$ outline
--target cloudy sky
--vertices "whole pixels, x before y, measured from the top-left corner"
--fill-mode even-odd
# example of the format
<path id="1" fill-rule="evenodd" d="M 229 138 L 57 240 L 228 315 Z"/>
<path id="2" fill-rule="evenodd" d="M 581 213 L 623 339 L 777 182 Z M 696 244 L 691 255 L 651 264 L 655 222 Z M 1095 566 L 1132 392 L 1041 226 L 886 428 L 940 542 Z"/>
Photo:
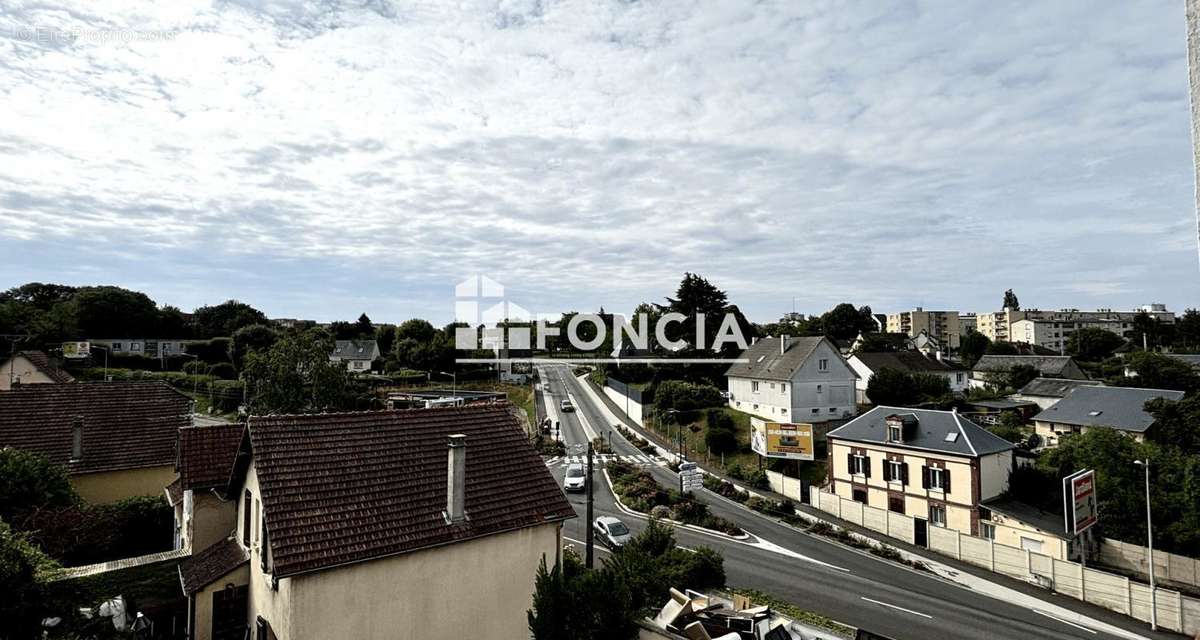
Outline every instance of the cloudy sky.
<path id="1" fill-rule="evenodd" d="M 278 316 L 331 320 L 368 312 L 375 320 L 451 319 L 456 281 L 479 272 L 507 285 L 508 298 L 534 311 L 625 309 L 670 293 L 684 271 L 699 272 L 719 284 L 756 320 L 769 320 L 792 308 L 817 313 L 844 299 L 885 311 L 915 307 L 992 311 L 1010 286 L 1027 306 L 1125 309 L 1156 300 L 1177 309 L 1199 304 L 1183 2 L 890 3 L 491 0 L 479 1 L 146 2 L 88 0 L 72 7 L 9 0 L 0 14 L 0 288 L 32 280 L 127 286 L 186 309 L 235 296 Z"/>

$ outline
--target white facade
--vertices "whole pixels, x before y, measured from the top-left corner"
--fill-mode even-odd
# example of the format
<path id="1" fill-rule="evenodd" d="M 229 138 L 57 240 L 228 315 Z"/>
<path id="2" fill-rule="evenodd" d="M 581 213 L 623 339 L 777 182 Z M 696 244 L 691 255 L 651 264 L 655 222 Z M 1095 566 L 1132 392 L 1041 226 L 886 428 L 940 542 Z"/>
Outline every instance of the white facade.
<path id="1" fill-rule="evenodd" d="M 1026 318 L 1012 323 L 1010 341 L 1041 346 L 1065 354 L 1067 343 L 1074 332 L 1084 328 L 1098 328 L 1108 331 L 1121 338 L 1126 338 L 1133 328 L 1132 320 L 1127 318 L 1104 319 L 1046 320 Z"/>
<path id="2" fill-rule="evenodd" d="M 856 375 L 829 340 L 823 340 L 788 380 L 762 379 L 728 376 L 729 407 L 767 420 L 789 422 L 822 422 L 857 415 L 855 389 Z"/>
<path id="3" fill-rule="evenodd" d="M 858 377 L 855 383 L 856 395 L 856 401 L 862 405 L 870 402 L 866 395 L 868 385 L 875 372 L 868 367 L 857 355 L 852 355 L 847 359 L 847 363 Z M 946 378 L 952 393 L 964 392 L 968 387 L 969 381 L 968 371 L 964 370 L 954 370 L 952 371 L 922 371 L 910 373 L 922 373 Z"/>

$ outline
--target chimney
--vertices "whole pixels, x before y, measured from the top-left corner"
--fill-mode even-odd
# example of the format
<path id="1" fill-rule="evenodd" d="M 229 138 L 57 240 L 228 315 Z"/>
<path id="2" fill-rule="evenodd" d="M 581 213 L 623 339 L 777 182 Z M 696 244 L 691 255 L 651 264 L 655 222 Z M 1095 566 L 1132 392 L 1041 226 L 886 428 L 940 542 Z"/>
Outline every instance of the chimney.
<path id="1" fill-rule="evenodd" d="M 465 472 L 466 436 L 462 434 L 449 435 L 448 449 L 447 482 L 447 499 L 445 515 L 446 519 L 449 524 L 461 523 L 466 519 L 464 507 L 465 497 Z"/>
<path id="2" fill-rule="evenodd" d="M 788 346 L 789 336 L 783 333 L 780 338 L 780 354 L 783 355 L 786 351 Z"/>
<path id="3" fill-rule="evenodd" d="M 83 453 L 83 417 L 78 415 L 73 418 L 72 433 L 72 446 L 71 461 L 78 461 L 82 459 Z"/>

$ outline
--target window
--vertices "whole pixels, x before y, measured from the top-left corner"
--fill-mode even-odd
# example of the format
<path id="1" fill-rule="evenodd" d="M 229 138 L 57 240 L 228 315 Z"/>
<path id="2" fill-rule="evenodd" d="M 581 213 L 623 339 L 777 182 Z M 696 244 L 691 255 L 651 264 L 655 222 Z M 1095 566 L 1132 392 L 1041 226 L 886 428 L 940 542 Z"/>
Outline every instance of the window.
<path id="1" fill-rule="evenodd" d="M 254 507 L 254 522 L 261 522 L 260 511 L 260 502 L 256 500 Z M 252 534 L 252 541 L 256 542 L 261 543 L 261 526 L 256 540 Z"/>
<path id="2" fill-rule="evenodd" d="M 848 467 L 852 475 L 862 475 L 867 478 L 871 478 L 870 461 L 866 456 L 852 454 L 848 454 Z"/>
<path id="3" fill-rule="evenodd" d="M 248 488 L 244 493 L 243 525 L 242 538 L 243 546 L 249 548 L 251 539 L 251 523 L 252 495 Z"/>
<path id="4" fill-rule="evenodd" d="M 787 391 L 787 384 L 785 383 L 781 383 L 780 387 L 781 393 L 786 393 Z"/>
<path id="5" fill-rule="evenodd" d="M 888 509 L 893 512 L 904 514 L 905 512 L 905 506 L 904 497 L 901 495 L 890 495 L 888 499 Z"/>
<path id="6" fill-rule="evenodd" d="M 943 527 L 946 525 L 946 510 L 944 505 L 929 505 L 929 523 L 936 526 Z"/>
<path id="7" fill-rule="evenodd" d="M 827 411 L 831 414 L 836 414 L 837 410 L 835 407 L 830 407 Z"/>
<path id="8" fill-rule="evenodd" d="M 890 442 L 902 442 L 902 427 L 899 425 L 895 425 L 889 424 L 887 427 L 887 440 Z"/>
<path id="9" fill-rule="evenodd" d="M 817 384 L 816 387 L 816 391 L 819 395 L 823 390 L 823 386 L 821 384 Z"/>
<path id="10" fill-rule="evenodd" d="M 819 408 L 813 408 L 812 410 L 811 408 L 811 413 L 814 414 L 814 415 L 819 414 Z"/>
<path id="11" fill-rule="evenodd" d="M 868 503 L 867 491 L 864 489 L 854 489 L 852 492 L 852 497 L 854 501 L 864 504 Z"/>
<path id="12" fill-rule="evenodd" d="M 751 382 L 752 392 L 758 392 L 759 390 L 759 382 L 757 381 L 753 381 Z"/>
<path id="13" fill-rule="evenodd" d="M 774 390 L 775 386 L 775 383 L 769 383 L 769 388 L 772 390 Z"/>
<path id="14" fill-rule="evenodd" d="M 267 532 L 265 518 L 265 510 L 259 523 L 260 529 L 259 535 L 261 547 L 260 554 L 260 566 L 263 572 L 269 572 L 270 568 L 268 560 L 268 545 Z"/>
<path id="15" fill-rule="evenodd" d="M 956 376 L 956 382 L 960 384 L 964 382 L 964 374 L 962 373 L 957 373 Z"/>
<path id="16" fill-rule="evenodd" d="M 819 359 L 818 363 L 818 367 L 819 371 L 828 371 L 828 359 Z"/>
<path id="17" fill-rule="evenodd" d="M 986 539 L 995 540 L 995 525 L 988 523 L 981 523 L 981 536 Z"/>
<path id="18" fill-rule="evenodd" d="M 141 343 L 137 343 L 135 342 L 136 343 L 131 343 L 130 347 L 130 351 L 135 352 L 140 352 L 141 350 Z"/>
<path id="19" fill-rule="evenodd" d="M 115 342 L 111 344 L 111 349 L 114 351 L 122 351 L 122 343 L 116 342 Z"/>
<path id="20" fill-rule="evenodd" d="M 950 475 L 948 470 L 944 469 L 929 467 L 923 467 L 923 488 L 948 493 L 950 492 Z"/>
<path id="21" fill-rule="evenodd" d="M 894 460 L 886 461 L 885 470 L 885 481 L 901 483 L 906 485 L 908 481 L 907 465 L 900 461 Z"/>

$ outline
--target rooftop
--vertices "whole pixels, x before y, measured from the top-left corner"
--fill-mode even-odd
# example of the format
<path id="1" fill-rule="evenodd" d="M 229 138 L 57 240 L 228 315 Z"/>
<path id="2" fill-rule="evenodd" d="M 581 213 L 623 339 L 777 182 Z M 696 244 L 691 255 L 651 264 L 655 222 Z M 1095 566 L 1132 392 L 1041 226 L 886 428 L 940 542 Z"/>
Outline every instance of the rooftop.
<path id="1" fill-rule="evenodd" d="M 178 569 L 184 594 L 190 596 L 248 561 L 250 556 L 234 539 L 227 538 L 182 561 Z"/>
<path id="2" fill-rule="evenodd" d="M 54 365 L 45 352 L 32 350 L 17 352 L 14 356 L 23 357 L 27 360 L 41 373 L 57 383 L 67 383 L 74 382 L 75 378 L 63 369 Z"/>
<path id="3" fill-rule="evenodd" d="M 827 339 L 821 336 L 784 337 L 769 337 L 758 340 L 738 357 L 749 362 L 732 364 L 726 372 L 726 376 L 775 380 L 790 380 L 795 371 L 800 368 L 821 342 Z M 786 339 L 786 349 L 781 353 L 780 343 L 781 339 Z M 837 347 L 832 347 L 837 352 Z"/>
<path id="4" fill-rule="evenodd" d="M 216 425 L 187 427 L 179 430 L 179 449 L 177 467 L 180 477 L 181 490 L 191 490 L 204 488 L 223 487 L 228 483 L 237 451 L 241 442 L 245 425 L 238 423 L 229 423 Z"/>
<path id="5" fill-rule="evenodd" d="M 1005 355 L 985 355 L 974 365 L 973 370 L 977 372 L 1006 372 L 1015 366 L 1023 365 L 1032 367 L 1044 376 L 1056 376 L 1061 377 L 1071 372 L 1070 369 L 1078 369 L 1073 360 L 1070 356 Z"/>
<path id="6" fill-rule="evenodd" d="M 1031 381 L 1019 390 L 1018 394 L 1024 396 L 1037 396 L 1062 398 L 1080 385 L 1094 386 L 1103 386 L 1102 382 L 1098 381 L 1055 378 L 1043 378 L 1039 377 Z"/>
<path id="7" fill-rule="evenodd" d="M 868 368 L 872 371 L 878 371 L 884 368 L 889 368 L 902 371 L 920 373 L 944 373 L 960 371 L 961 369 L 948 363 L 929 357 L 918 351 L 899 351 L 895 352 L 867 352 L 855 354 L 851 357 L 856 357 Z"/>
<path id="8" fill-rule="evenodd" d="M 1083 385 L 1076 387 L 1066 397 L 1034 416 L 1032 420 L 1082 426 L 1105 426 L 1124 431 L 1139 433 L 1145 432 L 1155 420 L 1143 407 L 1147 401 L 1158 398 L 1177 401 L 1185 395 L 1183 391 Z"/>
<path id="9" fill-rule="evenodd" d="M 840 427 L 829 432 L 826 437 L 845 440 L 969 456 L 981 456 L 1013 449 L 1014 445 L 993 434 L 977 424 L 955 412 L 897 407 L 877 406 Z M 916 426 L 904 442 L 890 442 L 887 438 L 886 419 L 891 416 L 916 417 Z"/>

